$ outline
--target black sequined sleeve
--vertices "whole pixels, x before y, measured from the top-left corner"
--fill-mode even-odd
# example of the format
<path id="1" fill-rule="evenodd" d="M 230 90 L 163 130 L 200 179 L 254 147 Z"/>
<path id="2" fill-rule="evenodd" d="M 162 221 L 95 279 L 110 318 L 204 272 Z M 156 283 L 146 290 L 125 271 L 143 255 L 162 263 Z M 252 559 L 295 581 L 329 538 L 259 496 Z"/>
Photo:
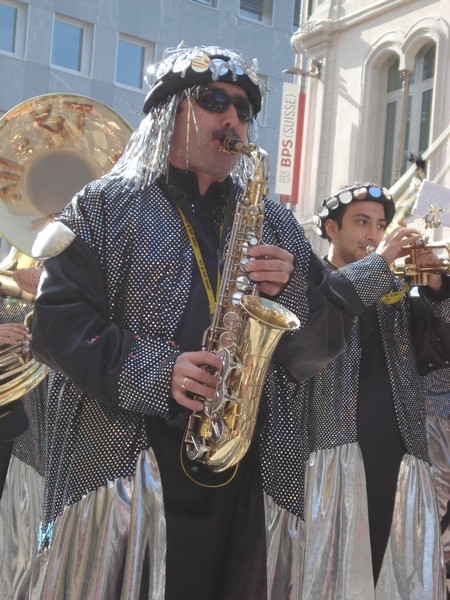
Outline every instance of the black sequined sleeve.
<path id="1" fill-rule="evenodd" d="M 32 351 L 35 358 L 45 363 L 55 370 L 63 373 L 77 385 L 85 393 L 105 403 L 113 403 L 117 401 L 117 383 L 123 363 L 134 343 L 134 336 L 132 332 L 119 328 L 116 324 L 109 322 L 101 268 L 90 250 L 80 238 L 76 237 L 72 243 L 60 254 L 46 261 L 40 288 L 35 304 L 32 331 Z"/>
<path id="2" fill-rule="evenodd" d="M 285 334 L 277 347 L 276 356 L 293 377 L 299 381 L 305 380 L 315 374 L 344 350 L 346 342 L 354 323 L 354 318 L 363 311 L 364 306 L 351 282 L 344 276 L 338 272 L 330 273 L 320 259 L 313 254 L 310 262 L 308 275 L 306 279 L 307 283 L 306 295 L 309 307 L 308 319 L 305 325 L 292 334 Z"/>

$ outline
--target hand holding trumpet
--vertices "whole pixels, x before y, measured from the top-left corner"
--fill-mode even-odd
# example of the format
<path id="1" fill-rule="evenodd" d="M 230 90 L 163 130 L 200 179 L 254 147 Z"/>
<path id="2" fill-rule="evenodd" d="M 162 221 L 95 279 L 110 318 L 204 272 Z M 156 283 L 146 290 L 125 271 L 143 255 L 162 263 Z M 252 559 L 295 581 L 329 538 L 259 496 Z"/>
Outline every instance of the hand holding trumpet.
<path id="1" fill-rule="evenodd" d="M 385 236 L 381 241 L 377 247 L 370 251 L 374 251 L 384 258 L 384 259 L 389 266 L 398 258 L 405 257 L 409 255 L 410 246 L 418 243 L 421 238 L 421 234 L 416 228 L 411 228 L 397 227 L 395 230 Z"/>
<path id="2" fill-rule="evenodd" d="M 442 288 L 442 273 L 448 272 L 448 267 L 443 267 L 440 259 L 433 251 L 433 247 L 446 247 L 445 244 L 437 245 L 427 244 L 418 230 L 411 228 L 403 228 L 399 227 L 385 237 L 374 251 L 381 255 L 390 266 L 398 258 L 405 257 L 405 266 L 397 268 L 394 265 L 393 272 L 398 275 L 405 275 L 413 277 L 413 285 L 425 284 L 437 292 Z"/>

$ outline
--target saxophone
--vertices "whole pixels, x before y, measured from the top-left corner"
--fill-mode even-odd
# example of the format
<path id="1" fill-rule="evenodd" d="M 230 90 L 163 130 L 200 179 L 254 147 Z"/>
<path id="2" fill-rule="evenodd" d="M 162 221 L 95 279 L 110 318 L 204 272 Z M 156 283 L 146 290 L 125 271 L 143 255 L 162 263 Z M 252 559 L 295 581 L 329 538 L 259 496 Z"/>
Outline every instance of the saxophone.
<path id="1" fill-rule="evenodd" d="M 231 153 L 241 153 L 250 158 L 253 173 L 247 180 L 243 193 L 237 203 L 224 263 L 223 272 L 217 303 L 210 327 L 204 332 L 203 349 L 216 353 L 221 358 L 221 367 L 217 375 L 217 386 L 212 402 L 200 397 L 204 404 L 203 410 L 191 413 L 184 435 L 185 452 L 188 460 L 206 464 L 212 471 L 219 473 L 237 465 L 245 454 L 251 442 L 256 424 L 259 405 L 266 374 L 279 339 L 285 331 L 297 329 L 300 322 L 294 314 L 275 302 L 262 298 L 258 294 L 258 286 L 249 279 L 245 271 L 245 265 L 249 261 L 248 250 L 261 242 L 264 213 L 264 197 L 267 193 L 268 166 L 267 153 L 253 144 L 246 145 L 239 138 L 229 137 L 223 140 L 224 150 Z"/>

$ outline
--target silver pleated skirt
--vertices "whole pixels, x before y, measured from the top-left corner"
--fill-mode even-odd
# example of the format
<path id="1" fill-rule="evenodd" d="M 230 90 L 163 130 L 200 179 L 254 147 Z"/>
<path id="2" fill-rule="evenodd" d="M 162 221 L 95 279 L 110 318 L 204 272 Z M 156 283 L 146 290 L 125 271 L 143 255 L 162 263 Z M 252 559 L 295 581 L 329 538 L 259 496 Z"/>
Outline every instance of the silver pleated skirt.
<path id="1" fill-rule="evenodd" d="M 427 416 L 427 430 L 428 434 L 430 458 L 432 463 L 432 470 L 437 492 L 439 512 L 439 517 L 442 519 L 447 510 L 447 505 L 450 500 L 450 417 Z M 443 532 L 444 555 L 446 564 L 447 572 L 450 572 L 450 528 L 449 527 Z"/>
<path id="2" fill-rule="evenodd" d="M 29 597 L 34 600 L 109 600 L 163 600 L 165 581 L 165 519 L 159 470 L 153 452 L 150 448 L 140 454 L 134 476 L 124 479 L 120 478 L 88 494 L 79 502 L 66 508 L 62 515 L 56 519 L 50 550 L 42 552 L 35 559 Z"/>
<path id="3" fill-rule="evenodd" d="M 13 455 L 10 460 L 8 472 L 0 504 L 0 599 L 5 600 L 26 600 L 29 596 L 30 576 L 33 562 L 37 552 L 38 542 L 38 536 L 43 489 L 43 479 L 36 470 Z"/>
<path id="4" fill-rule="evenodd" d="M 430 466 L 410 455 L 405 455 L 400 466 L 392 527 L 379 580 L 374 591 L 369 533 L 366 487 L 362 457 L 359 445 L 355 443 L 312 453 L 306 466 L 305 495 L 305 522 L 277 507 L 270 498 L 266 496 L 266 515 L 268 538 L 270 600 L 445 600 L 445 573 L 436 497 Z"/>
<path id="5" fill-rule="evenodd" d="M 269 599 L 277 600 L 445 600 L 445 575 L 437 505 L 430 466 L 409 455 L 405 455 L 400 468 L 392 529 L 376 592 L 373 588 L 364 472 L 361 453 L 357 443 L 312 454 L 306 466 L 305 522 L 279 507 L 269 497 L 265 496 L 267 538 Z M 55 523 L 51 548 L 36 555 L 38 522 L 42 491 L 42 480 L 33 469 L 13 457 L 0 507 L 0 529 L 3 538 L 0 598 L 15 600 L 29 599 L 38 600 L 163 600 L 165 577 L 165 519 L 159 471 L 152 450 L 141 453 L 134 477 L 119 479 L 87 495 L 78 503 L 68 507 Z"/>

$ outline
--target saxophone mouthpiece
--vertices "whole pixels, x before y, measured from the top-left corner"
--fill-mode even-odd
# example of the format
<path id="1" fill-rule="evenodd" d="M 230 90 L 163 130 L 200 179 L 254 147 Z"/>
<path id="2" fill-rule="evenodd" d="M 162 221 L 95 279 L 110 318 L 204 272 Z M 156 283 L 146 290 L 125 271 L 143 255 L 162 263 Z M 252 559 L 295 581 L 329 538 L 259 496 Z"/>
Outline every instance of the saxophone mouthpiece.
<path id="1" fill-rule="evenodd" d="M 366 253 L 369 254 L 373 253 L 376 249 L 376 247 L 371 245 L 368 245 L 366 248 Z"/>
<path id="2" fill-rule="evenodd" d="M 247 147 L 241 139 L 235 136 L 227 136 L 222 140 L 222 144 L 225 151 L 231 153 L 246 153 Z"/>

